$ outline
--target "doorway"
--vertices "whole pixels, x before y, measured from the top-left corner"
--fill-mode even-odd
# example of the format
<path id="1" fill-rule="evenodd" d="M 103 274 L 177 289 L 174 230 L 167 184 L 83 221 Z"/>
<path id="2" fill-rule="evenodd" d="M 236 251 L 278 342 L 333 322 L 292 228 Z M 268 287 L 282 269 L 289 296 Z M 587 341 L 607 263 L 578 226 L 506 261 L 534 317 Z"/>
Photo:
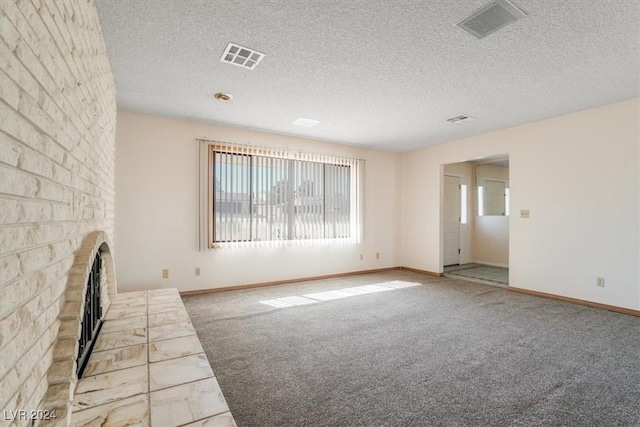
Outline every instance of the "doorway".
<path id="1" fill-rule="evenodd" d="M 441 207 L 442 223 L 441 233 L 442 271 L 449 277 L 455 269 L 465 280 L 478 281 L 483 280 L 484 283 L 504 285 L 508 284 L 510 199 L 509 166 L 508 154 L 482 159 L 443 165 L 442 176 L 442 203 Z"/>

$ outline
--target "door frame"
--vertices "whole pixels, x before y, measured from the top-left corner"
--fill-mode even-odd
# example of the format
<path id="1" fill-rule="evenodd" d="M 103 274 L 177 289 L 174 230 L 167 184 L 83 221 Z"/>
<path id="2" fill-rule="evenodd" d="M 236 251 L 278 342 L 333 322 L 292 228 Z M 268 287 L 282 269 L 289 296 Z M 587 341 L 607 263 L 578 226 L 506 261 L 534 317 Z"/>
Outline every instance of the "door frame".
<path id="1" fill-rule="evenodd" d="M 501 153 L 487 154 L 465 159 L 458 159 L 440 163 L 440 173 L 439 177 L 440 185 L 439 211 L 440 221 L 439 240 L 439 267 L 438 274 L 444 275 L 444 187 L 445 183 L 444 179 L 444 175 L 465 177 L 469 178 L 468 195 L 468 211 L 469 237 L 470 241 L 474 232 L 477 211 L 476 180 L 476 175 L 475 170 L 471 172 L 471 176 L 454 172 L 445 172 L 445 166 L 467 163 L 477 164 L 483 164 L 490 163 L 501 160 L 509 160 L 510 164 L 509 181 L 509 185 L 511 196 L 513 196 L 514 187 L 511 173 L 513 166 L 510 152 L 503 152 Z M 513 229 L 511 226 L 515 218 L 513 207 L 513 198 L 510 196 L 509 217 L 509 230 Z M 509 231 L 508 245 L 509 245 L 509 265 L 513 256 L 512 235 Z M 469 247 L 469 262 L 473 262 L 470 256 L 472 247 Z M 499 265 L 508 268 L 508 265 Z"/>
<path id="2" fill-rule="evenodd" d="M 444 165 L 442 165 L 442 193 L 440 210 L 441 214 L 441 243 L 440 247 L 441 255 L 441 266 L 444 272 L 444 232 L 444 220 L 445 176 L 458 178 L 461 186 L 466 184 L 466 214 L 467 222 L 464 224 L 459 220 L 459 245 L 460 253 L 458 259 L 459 265 L 465 264 L 470 262 L 471 236 L 471 232 L 474 210 L 471 194 L 472 188 L 472 177 L 468 175 L 456 173 L 444 172 Z M 462 217 L 462 211 L 463 207 L 461 203 L 460 208 L 460 217 Z"/>

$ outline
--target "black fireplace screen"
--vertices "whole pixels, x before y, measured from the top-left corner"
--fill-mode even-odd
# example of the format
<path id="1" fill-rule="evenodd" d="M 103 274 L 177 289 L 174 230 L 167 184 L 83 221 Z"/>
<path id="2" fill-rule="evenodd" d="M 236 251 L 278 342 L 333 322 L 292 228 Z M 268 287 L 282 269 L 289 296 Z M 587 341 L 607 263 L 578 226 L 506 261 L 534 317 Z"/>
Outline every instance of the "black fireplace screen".
<path id="1" fill-rule="evenodd" d="M 77 377 L 81 378 L 96 340 L 102 324 L 102 315 L 100 281 L 102 262 L 102 257 L 100 251 L 97 253 L 88 278 L 84 309 L 77 361 Z"/>

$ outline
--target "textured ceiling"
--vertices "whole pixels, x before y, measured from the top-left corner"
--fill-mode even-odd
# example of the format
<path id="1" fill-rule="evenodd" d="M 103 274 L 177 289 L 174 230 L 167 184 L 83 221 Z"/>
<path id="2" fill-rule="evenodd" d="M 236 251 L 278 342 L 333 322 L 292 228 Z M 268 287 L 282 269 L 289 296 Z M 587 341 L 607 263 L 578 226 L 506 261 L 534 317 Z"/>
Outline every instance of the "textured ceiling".
<path id="1" fill-rule="evenodd" d="M 640 2 L 633 0 L 513 0 L 528 16 L 479 41 L 453 25 L 488 2 L 480 0 L 173 0 L 98 0 L 98 8 L 118 91 L 118 106 L 122 109 L 196 120 L 400 152 L 640 96 Z M 266 53 L 264 60 L 252 71 L 218 61 L 229 41 Z M 291 122 L 301 117 L 319 120 L 320 124 L 312 128 L 296 127 Z M 476 119 L 462 124 L 450 124 L 445 119 L 467 113 Z M 228 105 L 212 99 L 216 92 L 230 92 L 234 98 Z"/>

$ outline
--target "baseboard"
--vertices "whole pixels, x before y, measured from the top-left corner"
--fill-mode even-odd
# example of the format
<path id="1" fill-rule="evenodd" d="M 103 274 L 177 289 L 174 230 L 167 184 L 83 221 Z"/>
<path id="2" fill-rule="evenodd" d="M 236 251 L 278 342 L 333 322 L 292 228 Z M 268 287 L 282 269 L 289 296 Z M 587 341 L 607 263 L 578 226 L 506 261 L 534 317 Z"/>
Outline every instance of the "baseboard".
<path id="1" fill-rule="evenodd" d="M 257 283 L 252 284 L 240 285 L 218 288 L 212 288 L 179 292 L 181 296 L 186 296 L 229 291 L 248 289 L 317 280 L 336 278 L 397 270 L 403 270 L 438 277 L 443 277 L 445 273 L 440 273 L 403 266 L 349 272 L 326 275 Z M 509 285 L 506 289 L 510 291 L 528 295 L 552 299 L 606 310 L 629 315 L 640 317 L 640 310 L 637 310 L 614 306 L 568 297 L 520 288 Z"/>
<path id="2" fill-rule="evenodd" d="M 274 281 L 264 282 L 249 284 L 232 286 L 217 288 L 212 288 L 197 290 L 178 292 L 183 296 L 196 295 L 210 293 L 248 289 L 287 284 L 318 280 L 335 278 L 382 272 L 400 269 L 403 267 L 387 267 L 389 268 L 372 269 L 326 275 Z"/>
<path id="3" fill-rule="evenodd" d="M 400 266 L 402 267 L 397 267 L 397 269 L 409 271 L 417 273 L 425 274 L 427 275 L 439 277 L 443 277 L 444 273 L 433 272 L 425 270 L 422 270 L 408 267 Z"/>
<path id="4" fill-rule="evenodd" d="M 636 310 L 603 304 L 584 300 L 567 297 L 536 291 L 516 287 L 508 286 L 507 290 L 528 295 L 546 298 L 592 307 L 634 316 L 640 317 L 640 310 Z"/>

